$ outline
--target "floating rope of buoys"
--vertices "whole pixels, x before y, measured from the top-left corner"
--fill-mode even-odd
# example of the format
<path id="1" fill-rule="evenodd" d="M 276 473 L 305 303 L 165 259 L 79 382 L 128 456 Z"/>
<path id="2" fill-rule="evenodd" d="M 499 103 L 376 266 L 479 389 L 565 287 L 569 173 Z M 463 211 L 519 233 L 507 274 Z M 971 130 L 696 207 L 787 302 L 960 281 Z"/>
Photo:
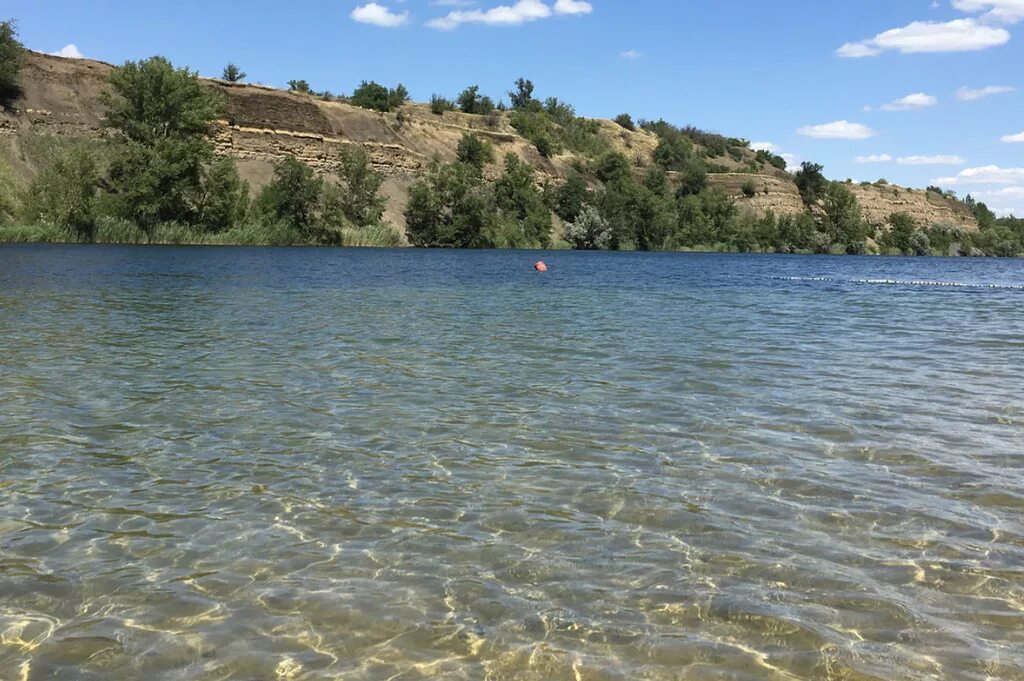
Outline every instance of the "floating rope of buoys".
<path id="1" fill-rule="evenodd" d="M 539 272 L 548 272 L 548 267 L 544 261 L 539 261 L 534 264 L 534 269 Z"/>

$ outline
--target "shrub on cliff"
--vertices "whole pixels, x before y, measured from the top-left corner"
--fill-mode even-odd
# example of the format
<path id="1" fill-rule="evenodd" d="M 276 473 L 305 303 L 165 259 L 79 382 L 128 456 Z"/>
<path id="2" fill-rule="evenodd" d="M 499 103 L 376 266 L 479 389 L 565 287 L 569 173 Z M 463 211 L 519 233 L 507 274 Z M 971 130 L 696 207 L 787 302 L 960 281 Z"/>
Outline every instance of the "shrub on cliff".
<path id="1" fill-rule="evenodd" d="M 289 91 L 305 94 L 312 94 L 312 89 L 309 83 L 305 79 L 288 80 Z"/>
<path id="2" fill-rule="evenodd" d="M 461 138 L 457 148 L 457 160 L 461 163 L 471 166 L 481 171 L 486 164 L 494 161 L 494 151 L 493 146 L 488 142 L 481 140 L 474 135 L 468 133 L 464 133 Z"/>
<path id="3" fill-rule="evenodd" d="M 9 223 L 19 210 L 18 189 L 15 179 L 15 175 L 13 170 L 6 162 L 0 161 L 0 224 Z"/>
<path id="4" fill-rule="evenodd" d="M 807 162 L 803 162 L 800 169 L 795 173 L 794 180 L 805 204 L 809 206 L 817 201 L 822 197 L 829 185 L 823 174 L 823 165 Z"/>
<path id="5" fill-rule="evenodd" d="M 228 82 L 234 83 L 238 83 L 244 80 L 248 76 L 238 66 L 233 63 L 229 63 L 223 70 L 222 75 L 222 79 Z"/>
<path id="6" fill-rule="evenodd" d="M 455 103 L 448 99 L 434 93 L 431 98 L 431 110 L 434 115 L 442 115 L 446 112 L 456 110 Z"/>
<path id="7" fill-rule="evenodd" d="M 7 107 L 21 95 L 21 89 L 20 70 L 21 70 L 24 48 L 17 38 L 16 24 L 12 19 L 4 22 L 0 22 L 0 107 Z"/>
<path id="8" fill-rule="evenodd" d="M 615 117 L 614 122 L 627 130 L 632 131 L 636 131 L 636 126 L 631 116 L 626 112 Z"/>
<path id="9" fill-rule="evenodd" d="M 408 90 L 401 84 L 390 90 L 374 81 L 362 81 L 359 87 L 357 87 L 349 99 L 349 103 L 364 108 L 384 112 L 389 112 L 403 105 L 409 98 Z"/>

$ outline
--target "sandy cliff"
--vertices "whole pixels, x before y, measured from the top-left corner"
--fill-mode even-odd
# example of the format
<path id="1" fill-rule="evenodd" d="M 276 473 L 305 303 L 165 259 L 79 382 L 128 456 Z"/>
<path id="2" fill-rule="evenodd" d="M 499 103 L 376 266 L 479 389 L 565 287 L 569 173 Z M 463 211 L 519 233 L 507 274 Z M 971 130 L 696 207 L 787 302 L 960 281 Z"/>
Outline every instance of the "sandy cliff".
<path id="1" fill-rule="evenodd" d="M 388 198 L 388 218 L 401 225 L 406 191 L 416 172 L 433 158 L 452 160 L 461 135 L 468 130 L 494 143 L 499 158 L 511 151 L 529 163 L 543 178 L 558 182 L 568 174 L 575 158 L 571 153 L 546 160 L 502 118 L 489 122 L 483 117 L 450 112 L 438 117 L 425 105 L 409 104 L 398 113 L 383 114 L 344 104 L 259 86 L 230 84 L 215 80 L 208 83 L 225 93 L 226 116 L 211 133 L 217 152 L 237 158 L 243 175 L 257 188 L 269 179 L 273 162 L 290 153 L 322 171 L 332 171 L 346 146 L 359 145 L 368 152 L 375 168 L 387 177 L 384 190 Z M 16 111 L 0 115 L 0 151 L 23 176 L 34 172 L 33 139 L 42 136 L 96 136 L 101 134 L 102 109 L 98 99 L 112 66 L 97 61 L 64 59 L 31 52 L 23 72 L 25 91 Z M 945 224 L 975 229 L 977 224 L 957 203 L 934 194 L 891 186 L 850 185 L 870 222 L 881 225 L 892 212 L 906 212 L 922 225 Z M 739 203 L 761 214 L 770 210 L 781 216 L 805 209 L 790 175 L 762 164 L 762 173 L 736 172 L 711 174 L 711 183 L 735 197 Z M 649 164 L 658 139 L 647 131 L 630 132 L 610 121 L 600 121 L 602 136 L 616 148 L 635 160 L 639 168 Z M 744 164 L 725 157 L 710 160 L 721 168 L 738 168 Z M 749 181 L 756 188 L 753 197 L 747 198 L 742 190 Z"/>

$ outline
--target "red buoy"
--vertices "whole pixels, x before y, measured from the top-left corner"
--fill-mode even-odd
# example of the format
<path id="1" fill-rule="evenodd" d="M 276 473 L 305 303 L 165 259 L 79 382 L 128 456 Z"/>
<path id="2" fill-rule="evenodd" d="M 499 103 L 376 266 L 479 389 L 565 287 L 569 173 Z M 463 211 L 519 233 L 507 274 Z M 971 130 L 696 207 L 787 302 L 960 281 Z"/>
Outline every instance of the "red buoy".
<path id="1" fill-rule="evenodd" d="M 534 264 L 534 269 L 539 272 L 547 272 L 548 268 L 546 264 L 542 261 L 538 261 L 538 262 Z"/>

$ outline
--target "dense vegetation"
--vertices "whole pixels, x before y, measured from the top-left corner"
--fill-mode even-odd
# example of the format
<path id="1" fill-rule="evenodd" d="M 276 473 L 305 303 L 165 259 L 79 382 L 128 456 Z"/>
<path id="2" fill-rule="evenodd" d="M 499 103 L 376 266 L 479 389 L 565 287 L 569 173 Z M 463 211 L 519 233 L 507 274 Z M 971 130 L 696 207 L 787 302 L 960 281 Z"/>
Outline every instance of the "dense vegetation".
<path id="1" fill-rule="evenodd" d="M 14 20 L 0 22 L 0 107 L 7 108 L 19 95 L 21 90 L 20 73 L 24 48 L 18 40 Z"/>
<path id="2" fill-rule="evenodd" d="M 540 181 L 532 167 L 512 153 L 499 158 L 491 141 L 468 132 L 460 138 L 454 163 L 434 160 L 418 175 L 410 190 L 405 214 L 408 240 L 415 246 L 740 251 L 796 253 L 1024 255 L 1024 220 L 997 217 L 969 195 L 959 204 L 980 223 L 977 233 L 952 226 L 915 224 L 908 214 L 894 214 L 880 228 L 867 223 L 849 183 L 829 182 L 821 165 L 805 162 L 793 177 L 804 203 L 804 213 L 789 216 L 755 215 L 709 179 L 714 172 L 785 173 L 785 160 L 769 151 L 752 151 L 747 141 L 662 121 L 635 121 L 628 113 L 616 117 L 619 133 L 578 116 L 572 106 L 554 97 L 538 100 L 532 81 L 520 78 L 508 94 L 510 106 L 482 94 L 476 85 L 465 88 L 453 101 L 434 94 L 429 108 L 437 116 L 453 111 L 484 118 L 486 128 L 508 123 L 546 158 L 572 151 L 573 169 L 564 182 Z M 397 245 L 401 235 L 385 222 L 381 179 L 360 147 L 344 152 L 330 173 L 318 172 L 295 157 L 287 157 L 275 165 L 272 180 L 254 197 L 233 159 L 215 156 L 207 133 L 225 107 L 216 90 L 203 85 L 196 74 L 156 57 L 115 68 L 101 97 L 107 134 L 97 141 L 38 140 L 31 157 L 42 161 L 27 186 L 20 186 L 12 169 L 0 164 L 0 239 L 9 240 Z M 0 94 L 8 104 L 19 96 L 19 73 L 22 51 L 12 22 L 0 23 Z M 398 110 L 410 99 L 407 89 L 363 81 L 346 102 L 382 113 Z M 632 132 L 641 129 L 657 138 L 653 153 L 631 156 Z M 755 201 L 760 186 L 751 175 L 734 194 Z M 336 100 L 330 93 L 316 93 L 304 79 L 289 82 L 292 91 Z M 232 63 L 223 70 L 223 80 L 239 82 L 247 76 Z M 953 193 L 928 187 L 946 201 L 958 201 Z"/>
<path id="3" fill-rule="evenodd" d="M 208 135 L 211 122 L 221 114 L 223 104 L 214 90 L 202 85 L 195 73 L 175 67 L 162 57 L 127 63 L 111 72 L 108 89 L 101 94 L 108 134 L 103 141 L 62 142 L 46 139 L 37 156 L 46 159 L 27 187 L 18 190 L 7 171 L 0 173 L 0 218 L 29 226 L 7 231 L 5 238 L 62 241 L 399 245 L 399 233 L 383 222 L 384 202 L 379 193 L 382 179 L 370 166 L 368 156 L 359 148 L 343 153 L 336 172 L 322 177 L 296 158 L 288 157 L 276 165 L 273 179 L 253 201 L 233 159 L 215 157 Z"/>

